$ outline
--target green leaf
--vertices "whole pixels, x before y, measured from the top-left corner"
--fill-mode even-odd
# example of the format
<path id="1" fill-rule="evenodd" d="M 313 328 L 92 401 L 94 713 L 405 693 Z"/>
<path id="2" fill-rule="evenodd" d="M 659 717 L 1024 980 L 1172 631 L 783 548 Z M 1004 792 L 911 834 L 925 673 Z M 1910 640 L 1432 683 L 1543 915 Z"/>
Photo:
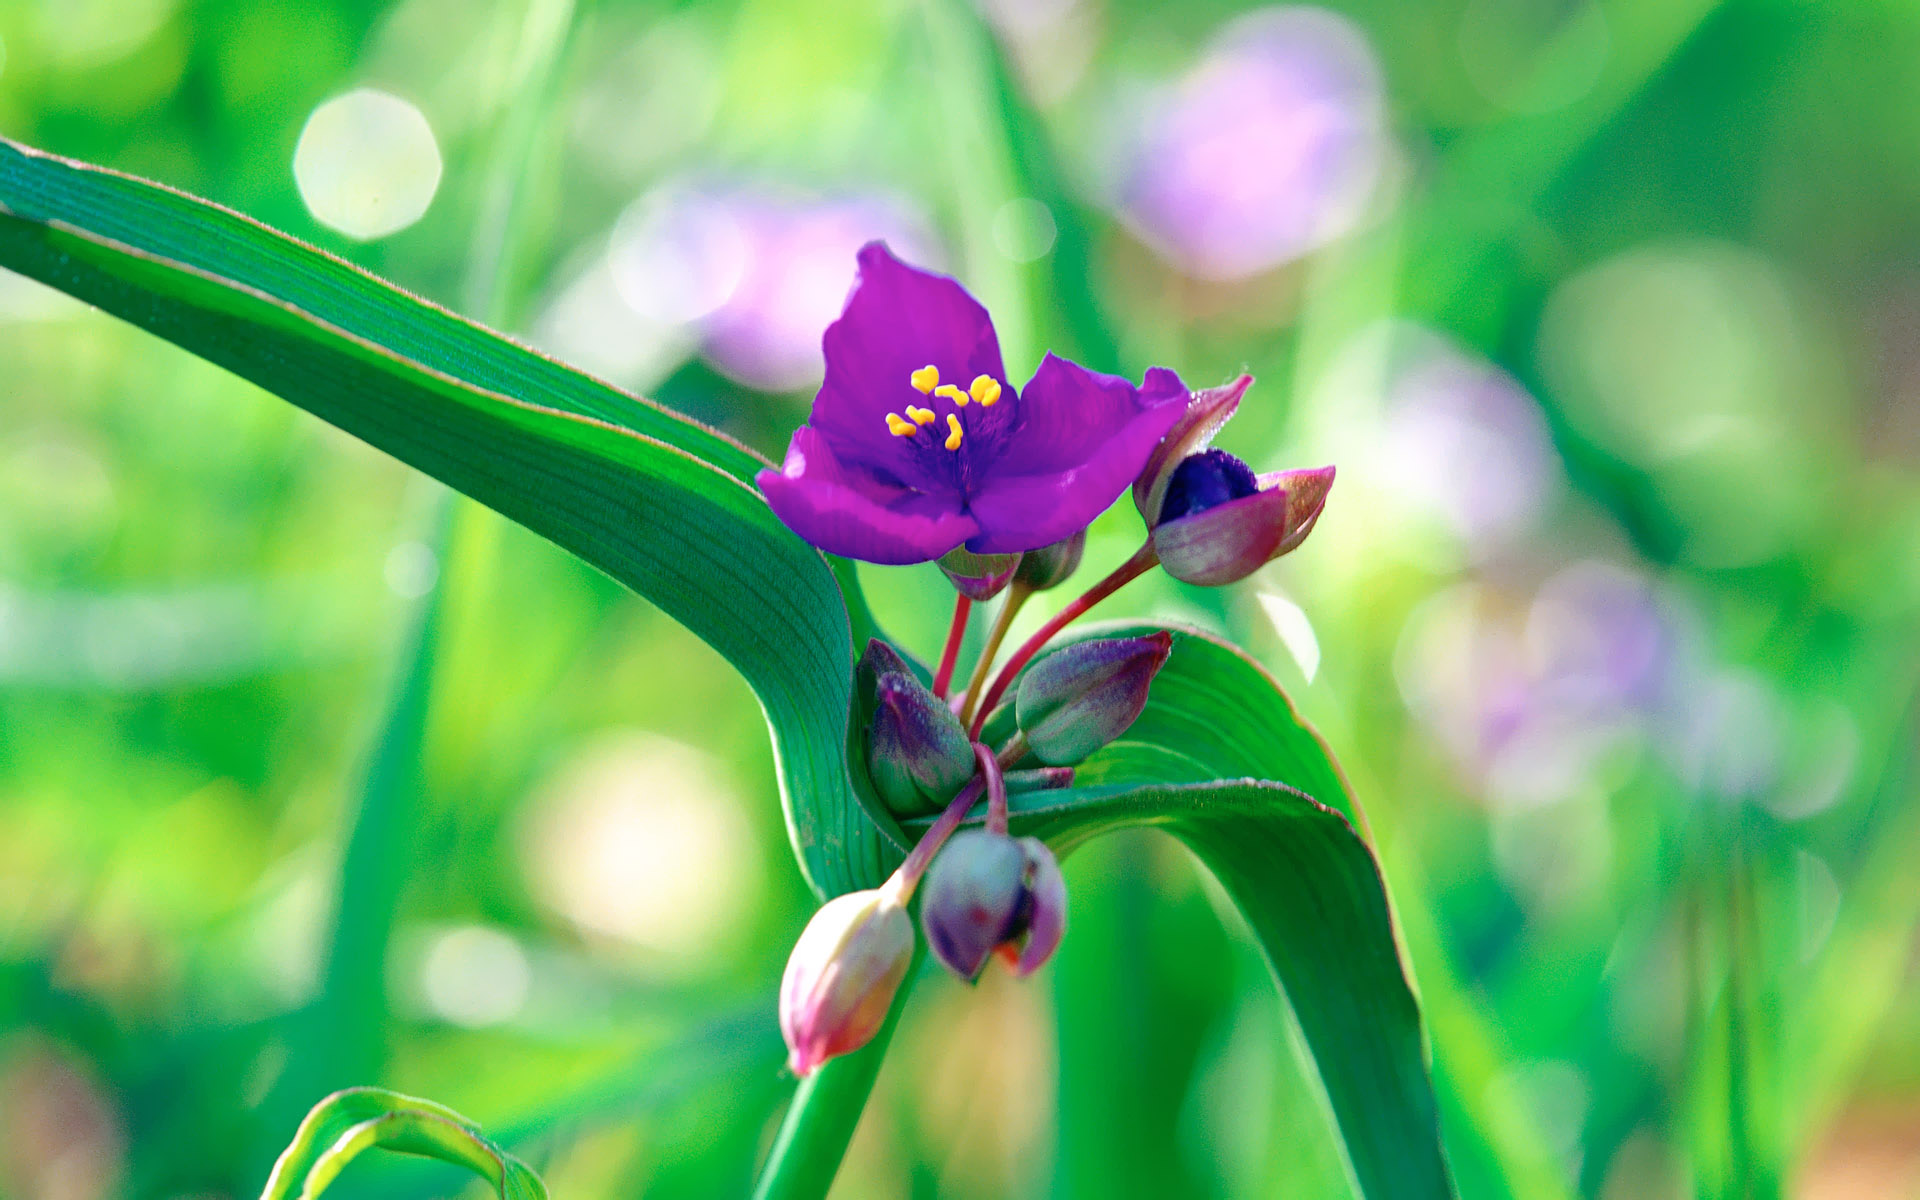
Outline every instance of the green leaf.
<path id="1" fill-rule="evenodd" d="M 1172 654 L 1153 684 L 1146 709 L 1126 735 L 1081 765 L 1073 790 L 1019 794 L 1010 799 L 1015 831 L 1042 837 L 1062 853 L 1101 833 L 1133 826 L 1157 827 L 1184 842 L 1214 874 L 1244 914 L 1297 1021 L 1339 1133 L 1358 1194 L 1373 1200 L 1452 1196 L 1452 1184 L 1443 1155 L 1417 1004 L 1401 963 L 1385 887 L 1376 860 L 1348 817 L 1357 810 L 1336 761 L 1270 676 L 1242 651 L 1201 631 L 1175 627 Z M 1063 640 L 1141 635 L 1164 627 L 1146 623 L 1092 625 Z"/>
<path id="2" fill-rule="evenodd" d="M 500 1200 L 546 1200 L 547 1190 L 533 1170 L 485 1138 L 474 1124 L 442 1105 L 377 1088 L 354 1088 L 334 1093 L 315 1106 L 301 1123 L 293 1139 L 277 1161 L 261 1195 L 261 1200 L 312 1200 L 322 1194 L 354 1158 L 371 1147 L 431 1158 L 465 1167 L 487 1180 Z"/>
<path id="3" fill-rule="evenodd" d="M 639 592 L 707 641 L 739 669 L 757 692 L 772 730 L 791 838 L 808 879 L 823 896 L 865 885 L 889 870 L 899 851 L 855 799 L 843 761 L 852 650 L 848 615 L 828 563 L 775 519 L 750 482 L 765 461 L 731 440 L 658 405 L 629 396 L 235 213 L 160 186 L 0 142 L 0 262 L 144 328 L 279 395 L 549 538 Z"/>

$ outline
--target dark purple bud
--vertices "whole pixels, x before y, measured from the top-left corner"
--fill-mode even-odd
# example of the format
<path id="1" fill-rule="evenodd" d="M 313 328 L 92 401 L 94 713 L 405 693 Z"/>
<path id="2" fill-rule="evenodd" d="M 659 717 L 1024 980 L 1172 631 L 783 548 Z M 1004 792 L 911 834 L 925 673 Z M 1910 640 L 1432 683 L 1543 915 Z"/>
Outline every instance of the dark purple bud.
<path id="1" fill-rule="evenodd" d="M 941 962 L 965 980 L 976 980 L 992 954 L 999 952 L 1017 977 L 1028 976 L 1051 956 L 1064 934 L 1066 901 L 1065 883 L 1053 854 L 1039 840 L 969 829 L 954 836 L 935 860 L 923 883 L 922 922 L 930 947 Z"/>
<path id="2" fill-rule="evenodd" d="M 975 554 L 960 546 L 938 559 L 938 565 L 959 593 L 976 602 L 990 600 L 1011 582 L 1023 559 L 1021 554 Z"/>
<path id="3" fill-rule="evenodd" d="M 976 767 L 972 745 L 961 722 L 949 706 L 911 675 L 888 671 L 874 681 L 874 715 L 868 743 L 870 776 L 881 799 L 898 815 L 914 815 L 941 809 L 971 778 Z"/>
<path id="4" fill-rule="evenodd" d="M 789 1050 L 789 1066 L 798 1076 L 806 1077 L 828 1059 L 854 1051 L 872 1039 L 884 1021 L 913 956 L 914 936 L 911 919 L 891 887 L 841 895 L 821 906 L 798 939 L 783 976 L 779 1004 L 780 1027 Z"/>
<path id="5" fill-rule="evenodd" d="M 928 689 L 894 648 L 883 640 L 871 639 L 858 665 L 857 676 L 863 711 L 872 714 L 867 742 L 869 774 L 879 795 L 889 809 L 905 816 L 938 810 L 970 779 L 975 766 L 971 742 L 954 712 Z"/>
<path id="6" fill-rule="evenodd" d="M 1206 448 L 1219 430 L 1234 413 L 1242 396 L 1253 381 L 1251 375 L 1244 375 L 1224 386 L 1192 393 L 1186 409 L 1154 450 L 1131 490 L 1137 509 L 1150 527 L 1158 520 L 1173 473 L 1186 458 Z"/>
<path id="7" fill-rule="evenodd" d="M 1240 459 L 1219 449 L 1207 449 L 1184 459 L 1176 467 L 1168 483 L 1160 512 L 1154 521 L 1155 525 L 1208 510 L 1230 501 L 1251 496 L 1260 490 L 1254 472 Z"/>
<path id="8" fill-rule="evenodd" d="M 1159 520 L 1152 525 L 1151 542 L 1165 571 L 1179 580 L 1202 586 L 1218 586 L 1238 581 L 1273 559 L 1295 548 L 1306 538 L 1324 507 L 1336 472 L 1333 467 L 1277 472 L 1251 478 L 1256 490 L 1246 491 L 1245 465 L 1215 450 L 1187 459 L 1172 475 Z"/>
<path id="9" fill-rule="evenodd" d="M 1083 529 L 1065 540 L 1025 553 L 1015 577 L 1032 592 L 1050 589 L 1065 581 L 1078 569 L 1084 553 L 1086 534 Z"/>
<path id="10" fill-rule="evenodd" d="M 1069 765 L 1079 762 L 1127 730 L 1145 707 L 1152 678 L 1165 663 L 1171 651 L 1171 633 L 1161 631 L 1149 636 L 1085 641 L 1052 652 L 1033 664 L 1020 679 L 1015 701 L 1017 724 L 1036 758 L 1050 765 Z"/>

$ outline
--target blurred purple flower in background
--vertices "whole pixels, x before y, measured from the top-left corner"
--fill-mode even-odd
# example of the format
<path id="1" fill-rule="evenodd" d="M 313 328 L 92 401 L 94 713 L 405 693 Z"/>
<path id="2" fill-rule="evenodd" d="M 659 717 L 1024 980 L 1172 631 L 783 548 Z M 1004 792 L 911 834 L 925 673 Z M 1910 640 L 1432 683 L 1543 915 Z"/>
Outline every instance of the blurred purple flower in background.
<path id="1" fill-rule="evenodd" d="M 769 187 L 719 184 L 673 185 L 657 189 L 628 209 L 613 231 L 609 253 L 614 281 L 622 297 L 643 319 L 690 328 L 701 355 L 726 376 L 764 391 L 792 391 L 817 383 L 824 370 L 819 333 L 837 316 L 853 281 L 852 258 L 863 244 L 884 239 L 921 262 L 931 258 L 929 240 L 902 204 L 876 196 L 813 197 Z"/>
<path id="2" fill-rule="evenodd" d="M 1224 27 L 1189 74 L 1148 101 L 1142 132 L 1124 154 L 1120 215 L 1155 252 L 1192 276 L 1223 280 L 1248 277 L 1299 257 L 1354 228 L 1377 191 L 1387 150 L 1380 73 L 1366 39 L 1349 20 L 1311 6 L 1255 10 Z"/>
<path id="3" fill-rule="evenodd" d="M 1422 326 L 1391 326 L 1384 420 L 1377 451 L 1379 480 L 1418 513 L 1436 515 L 1460 541 L 1470 558 L 1481 559 L 1539 525 L 1561 482 L 1559 459 L 1544 417 L 1534 399 L 1504 370 Z"/>

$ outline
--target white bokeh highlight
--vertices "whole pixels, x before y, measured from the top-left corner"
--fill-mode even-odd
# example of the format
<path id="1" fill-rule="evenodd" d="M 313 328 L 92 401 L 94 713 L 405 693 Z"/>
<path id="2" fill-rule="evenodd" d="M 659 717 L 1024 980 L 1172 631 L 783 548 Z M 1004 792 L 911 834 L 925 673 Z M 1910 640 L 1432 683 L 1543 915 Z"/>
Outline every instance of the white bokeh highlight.
<path id="1" fill-rule="evenodd" d="M 435 135 L 422 112 L 402 97 L 364 87 L 326 101 L 313 111 L 301 132 L 294 158 L 294 176 L 303 201 L 317 221 L 355 240 L 368 241 L 396 234 L 419 221 L 433 201 L 444 169 Z"/>

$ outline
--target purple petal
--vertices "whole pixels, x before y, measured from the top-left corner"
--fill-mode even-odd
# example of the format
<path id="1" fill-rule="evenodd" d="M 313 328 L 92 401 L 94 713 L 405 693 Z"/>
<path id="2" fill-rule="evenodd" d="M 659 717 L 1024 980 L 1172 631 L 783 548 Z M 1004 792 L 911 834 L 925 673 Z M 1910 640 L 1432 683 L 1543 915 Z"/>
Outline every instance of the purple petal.
<path id="1" fill-rule="evenodd" d="M 859 275 L 841 316 L 824 333 L 825 377 L 808 421 L 826 437 L 842 461 L 886 468 L 899 482 L 931 492 L 953 488 L 952 453 L 939 447 L 933 433 L 903 439 L 888 432 L 887 413 L 904 414 L 909 404 L 932 408 L 941 415 L 939 431 L 953 405 L 915 390 L 910 377 L 915 370 L 931 365 L 938 369 L 941 383 L 965 389 L 977 375 L 986 374 L 1003 384 L 1004 397 L 996 407 L 1013 412 L 1013 389 L 1007 381 L 997 338 L 986 310 L 954 280 L 900 263 L 881 242 L 870 243 L 859 252 Z"/>
<path id="2" fill-rule="evenodd" d="M 1027 977 L 1045 963 L 1057 948 L 1065 932 L 1067 897 L 1066 885 L 1055 857 L 1037 838 L 1021 838 L 1019 844 L 1034 872 L 1028 885 L 1032 900 L 1032 909 L 1025 943 L 1013 965 L 1015 977 Z"/>
<path id="3" fill-rule="evenodd" d="M 975 520 L 959 510 L 957 499 L 926 495 L 886 482 L 859 466 L 844 466 L 819 431 L 803 425 L 793 435 L 781 471 L 762 470 L 755 479 L 776 515 L 808 543 L 826 552 L 889 566 L 935 560 L 978 532 Z"/>
<path id="4" fill-rule="evenodd" d="M 1002 553 L 1035 549 L 1067 537 L 1086 527 L 1131 485 L 1159 441 L 1186 408 L 1187 392 L 1170 370 L 1149 371 L 1145 388 L 1137 388 L 1123 378 L 1095 373 L 1049 353 L 1021 398 L 1022 423 L 1012 433 L 1004 452 L 968 503 L 981 532 L 967 543 L 975 553 Z"/>

